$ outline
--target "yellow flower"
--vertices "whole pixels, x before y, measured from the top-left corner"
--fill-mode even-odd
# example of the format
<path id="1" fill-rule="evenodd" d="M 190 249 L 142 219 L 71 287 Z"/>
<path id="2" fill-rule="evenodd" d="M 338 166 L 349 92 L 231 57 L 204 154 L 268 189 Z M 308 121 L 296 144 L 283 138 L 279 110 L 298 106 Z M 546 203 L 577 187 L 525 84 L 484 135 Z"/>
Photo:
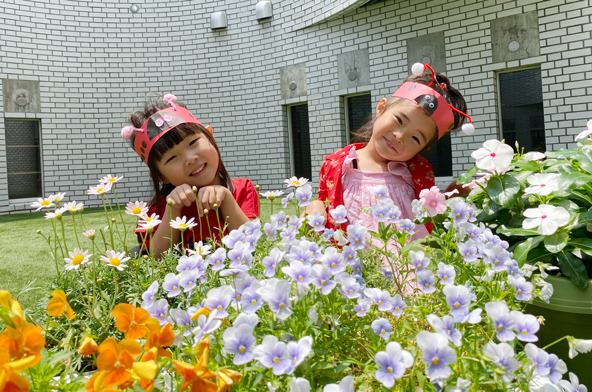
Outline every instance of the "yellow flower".
<path id="1" fill-rule="evenodd" d="M 66 316 L 70 321 L 76 316 L 72 309 L 68 303 L 65 293 L 61 290 L 54 290 L 53 295 L 48 304 L 47 311 L 54 317 L 60 317 L 66 311 Z"/>

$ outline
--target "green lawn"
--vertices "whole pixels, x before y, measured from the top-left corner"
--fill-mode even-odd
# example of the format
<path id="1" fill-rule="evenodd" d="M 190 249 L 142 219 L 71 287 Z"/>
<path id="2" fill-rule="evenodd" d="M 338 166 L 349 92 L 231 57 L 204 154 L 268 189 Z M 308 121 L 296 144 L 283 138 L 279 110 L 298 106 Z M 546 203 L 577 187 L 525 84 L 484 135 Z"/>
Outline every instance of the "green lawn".
<path id="1" fill-rule="evenodd" d="M 36 234 L 36 230 L 40 230 L 43 234 L 48 235 L 53 233 L 51 222 L 44 219 L 44 212 L 9 215 L 0 215 L 0 289 L 10 291 L 21 303 L 25 307 L 34 306 L 39 297 L 39 290 L 34 289 L 19 296 L 20 291 L 32 282 L 31 288 L 41 287 L 51 281 L 57 274 L 55 264 L 49 246 L 41 235 Z M 97 208 L 84 210 L 83 216 L 86 227 L 95 229 L 97 233 L 96 241 L 102 246 L 103 242 L 98 230 L 106 227 L 107 221 L 103 209 Z M 63 218 L 69 251 L 78 246 L 74 234 L 72 218 L 68 212 Z M 128 232 L 127 237 L 128 248 L 137 244 L 133 231 L 135 224 L 136 218 L 123 213 L 124 218 Z M 90 240 L 81 234 L 84 230 L 78 216 L 76 223 L 79 241 L 82 249 L 90 249 L 91 245 Z M 265 199 L 261 201 L 261 218 L 263 222 L 268 221 L 271 214 L 271 203 Z M 274 202 L 274 212 L 279 211 L 282 202 L 277 198 Z M 124 249 L 115 235 L 116 250 Z M 295 208 L 289 207 L 286 214 L 295 214 Z M 58 259 L 58 267 L 63 271 L 63 260 Z M 115 210 L 115 217 L 119 221 L 119 214 Z M 61 226 L 58 226 L 59 231 L 61 234 Z"/>

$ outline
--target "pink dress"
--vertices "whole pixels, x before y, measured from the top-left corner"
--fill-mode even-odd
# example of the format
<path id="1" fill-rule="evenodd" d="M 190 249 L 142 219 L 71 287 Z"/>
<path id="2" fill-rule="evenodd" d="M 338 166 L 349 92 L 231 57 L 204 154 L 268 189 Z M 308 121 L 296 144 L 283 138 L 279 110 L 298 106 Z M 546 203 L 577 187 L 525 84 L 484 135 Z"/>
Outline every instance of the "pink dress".
<path id="1" fill-rule="evenodd" d="M 362 211 L 363 207 L 370 207 L 378 202 L 375 196 L 369 191 L 370 187 L 381 185 L 388 189 L 389 196 L 401 211 L 400 219 L 409 219 L 413 221 L 415 215 L 412 211 L 412 201 L 416 198 L 412 178 L 407 167 L 404 162 L 389 162 L 388 167 L 389 172 L 369 172 L 353 168 L 352 161 L 358 158 L 356 150 L 352 148 L 344 161 L 342 170 L 343 198 L 347 214 L 348 223 L 359 222 L 369 230 L 378 231 L 378 219 L 372 215 L 371 211 L 366 212 Z M 424 225 L 416 225 L 413 240 L 419 239 L 427 236 L 428 232 Z M 398 244 L 393 243 L 387 245 L 387 249 L 398 255 Z M 375 246 L 383 247 L 382 242 L 368 235 Z M 389 263 L 385 259 L 382 264 L 390 270 Z M 412 291 L 412 287 L 406 287 L 406 292 Z M 406 278 L 415 277 L 411 275 Z"/>

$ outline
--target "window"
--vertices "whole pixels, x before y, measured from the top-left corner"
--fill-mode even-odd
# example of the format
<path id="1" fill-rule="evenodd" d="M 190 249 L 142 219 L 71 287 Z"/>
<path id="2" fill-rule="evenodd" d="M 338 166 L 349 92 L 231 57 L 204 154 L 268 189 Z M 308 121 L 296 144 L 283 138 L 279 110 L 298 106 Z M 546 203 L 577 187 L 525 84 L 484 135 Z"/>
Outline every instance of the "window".
<path id="1" fill-rule="evenodd" d="M 365 93 L 362 95 L 349 96 L 345 97 L 345 122 L 346 126 L 345 141 L 346 145 L 350 144 L 354 134 L 372 115 L 372 110 L 371 93 Z"/>
<path id="2" fill-rule="evenodd" d="M 310 135 L 309 129 L 308 108 L 307 104 L 297 105 L 288 107 L 290 134 L 291 132 L 291 144 L 292 172 L 294 176 L 310 179 L 312 175 L 311 164 Z"/>
<path id="3" fill-rule="evenodd" d="M 41 164 L 40 155 L 39 121 L 34 120 L 13 120 L 5 119 L 5 126 L 6 154 L 9 199 L 40 197 L 42 196 Z"/>
<path id="4" fill-rule="evenodd" d="M 544 117 L 541 74 L 540 68 L 536 68 L 499 74 L 502 134 L 505 143 L 515 148 L 517 141 L 520 148 L 524 148 L 525 152 L 532 151 L 546 151 L 545 138 Z"/>
<path id="5" fill-rule="evenodd" d="M 452 160 L 451 137 L 451 133 L 447 132 L 433 145 L 431 149 L 420 154 L 423 157 L 432 165 L 435 177 L 448 177 L 452 176 Z"/>

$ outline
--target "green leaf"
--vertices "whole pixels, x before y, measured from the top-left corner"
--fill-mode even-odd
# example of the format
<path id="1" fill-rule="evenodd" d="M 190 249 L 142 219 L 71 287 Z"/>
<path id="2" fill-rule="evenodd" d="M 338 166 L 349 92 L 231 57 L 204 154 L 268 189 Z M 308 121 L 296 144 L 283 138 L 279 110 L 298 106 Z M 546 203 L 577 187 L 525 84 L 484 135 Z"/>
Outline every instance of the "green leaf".
<path id="1" fill-rule="evenodd" d="M 578 224 L 584 224 L 591 223 L 592 221 L 592 210 L 590 210 L 580 214 L 578 218 Z"/>
<path id="2" fill-rule="evenodd" d="M 539 236 L 535 237 L 530 237 L 523 242 L 518 245 L 514 250 L 514 259 L 518 262 L 519 266 L 523 265 L 525 261 L 529 251 L 537 246 L 544 238 L 544 236 Z"/>
<path id="3" fill-rule="evenodd" d="M 487 184 L 487 190 L 490 197 L 496 203 L 501 206 L 508 207 L 512 207 L 515 202 L 516 202 L 517 196 L 520 190 L 520 184 L 518 180 L 510 175 L 506 174 L 500 177 L 497 176 L 491 177 Z"/>
<path id="4" fill-rule="evenodd" d="M 573 158 L 577 150 L 575 149 L 561 149 L 557 151 L 549 151 L 545 152 L 545 155 L 549 158 L 563 159 L 568 158 Z"/>
<path id="5" fill-rule="evenodd" d="M 552 253 L 557 253 L 561 251 L 567 244 L 569 237 L 567 233 L 563 232 L 557 232 L 552 235 L 546 236 L 544 239 L 544 245 L 547 250 Z"/>
<path id="6" fill-rule="evenodd" d="M 585 252 L 592 252 L 592 239 L 586 238 L 575 238 L 577 239 L 572 239 L 567 242 L 567 245 L 571 245 L 575 248 L 580 249 Z"/>
<path id="7" fill-rule="evenodd" d="M 524 170 L 531 171 L 539 171 L 539 166 L 537 162 L 533 161 L 529 161 L 521 159 L 520 159 L 515 162 L 514 163 L 515 166 Z"/>
<path id="8" fill-rule="evenodd" d="M 472 167 L 466 172 L 460 175 L 457 180 L 457 184 L 464 184 L 468 182 L 478 171 L 478 167 Z"/>
<path id="9" fill-rule="evenodd" d="M 579 172 L 570 173 L 562 174 L 559 179 L 559 185 L 560 189 L 564 189 L 579 188 L 588 183 L 592 181 L 592 177 L 591 175 Z"/>
<path id="10" fill-rule="evenodd" d="M 549 263 L 555 258 L 555 254 L 549 253 L 546 249 L 542 248 L 536 248 L 531 250 L 528 254 L 528 258 L 527 262 L 530 264 L 534 264 L 537 262 Z"/>
<path id="11" fill-rule="evenodd" d="M 589 149 L 581 149 L 575 156 L 578 161 L 579 162 L 582 169 L 589 173 L 592 173 L 592 155 Z"/>
<path id="12" fill-rule="evenodd" d="M 558 263 L 562 273 L 571 279 L 572 282 L 581 289 L 585 289 L 588 285 L 588 277 L 586 269 L 582 261 L 569 252 L 561 251 L 558 255 Z"/>
<path id="13" fill-rule="evenodd" d="M 538 232 L 535 230 L 529 230 L 521 228 L 507 228 L 507 227 L 503 225 L 501 226 L 496 229 L 497 234 L 501 234 L 507 236 L 537 236 Z"/>

